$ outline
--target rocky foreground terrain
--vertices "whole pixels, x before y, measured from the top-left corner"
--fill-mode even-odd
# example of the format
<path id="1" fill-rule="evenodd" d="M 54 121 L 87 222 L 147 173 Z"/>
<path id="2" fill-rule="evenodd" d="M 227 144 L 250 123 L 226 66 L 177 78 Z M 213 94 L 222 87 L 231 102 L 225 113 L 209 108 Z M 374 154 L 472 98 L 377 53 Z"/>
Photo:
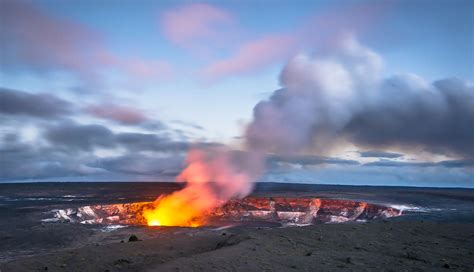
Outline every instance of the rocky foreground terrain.
<path id="1" fill-rule="evenodd" d="M 247 271 L 474 271 L 474 191 L 469 189 L 372 187 L 280 184 L 260 184 L 250 201 L 232 202 L 213 213 L 222 221 L 215 225 L 197 228 L 161 227 L 147 227 L 137 212 L 161 194 L 171 192 L 176 184 L 172 183 L 34 183 L 26 184 L 0 185 L 0 241 L 0 271 Z M 314 225 L 295 227 L 285 223 L 309 223 Z M 115 226 L 131 223 L 128 227 L 115 229 Z"/>
<path id="2" fill-rule="evenodd" d="M 138 226 L 124 228 L 111 232 L 90 232 L 88 236 L 83 232 L 82 225 L 46 224 L 35 230 L 36 235 L 47 234 L 52 235 L 77 237 L 77 241 L 70 246 L 56 249 L 51 253 L 13 259 L 0 263 L 0 271 L 452 271 L 474 271 L 474 224 L 458 224 L 411 221 L 376 220 L 368 223 L 325 224 L 301 227 L 271 228 L 257 227 L 203 228 L 150 227 Z"/>

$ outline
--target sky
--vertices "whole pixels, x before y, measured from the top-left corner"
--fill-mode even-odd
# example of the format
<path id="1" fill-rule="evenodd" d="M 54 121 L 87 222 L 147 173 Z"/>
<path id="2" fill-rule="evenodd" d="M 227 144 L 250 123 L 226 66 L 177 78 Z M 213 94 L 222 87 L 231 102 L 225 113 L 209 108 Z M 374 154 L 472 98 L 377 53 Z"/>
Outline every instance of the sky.
<path id="1" fill-rule="evenodd" d="M 29 181 L 172 181 L 185 165 L 186 152 L 193 146 L 226 145 L 238 150 L 259 149 L 266 153 L 266 171 L 259 181 L 370 185 L 465 187 L 474 188 L 474 2 L 461 0 L 405 1 L 208 1 L 97 1 L 85 0 L 63 1 L 7 1 L 0 2 L 0 182 Z"/>

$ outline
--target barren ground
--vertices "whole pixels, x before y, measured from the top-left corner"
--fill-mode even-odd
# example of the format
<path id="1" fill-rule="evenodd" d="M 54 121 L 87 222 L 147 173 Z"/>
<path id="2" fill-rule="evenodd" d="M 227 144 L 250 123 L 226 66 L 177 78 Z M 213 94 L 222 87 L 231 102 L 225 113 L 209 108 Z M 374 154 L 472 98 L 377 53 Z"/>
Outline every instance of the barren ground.
<path id="1" fill-rule="evenodd" d="M 90 233 L 90 237 L 84 239 L 84 234 L 77 234 L 79 240 L 71 247 L 59 249 L 52 253 L 44 254 L 7 261 L 0 264 L 0 271 L 190 271 L 355 271 L 474 271 L 474 224 L 457 224 L 416 221 L 395 222 L 391 221 L 375 221 L 361 224 L 327 224 L 302 227 L 276 228 L 238 227 L 218 230 L 209 228 L 167 228 L 131 227 L 107 233 Z M 51 224 L 41 227 L 44 233 L 59 232 L 73 236 L 78 229 L 59 224 Z M 136 234 L 141 241 L 127 242 L 130 234 Z"/>

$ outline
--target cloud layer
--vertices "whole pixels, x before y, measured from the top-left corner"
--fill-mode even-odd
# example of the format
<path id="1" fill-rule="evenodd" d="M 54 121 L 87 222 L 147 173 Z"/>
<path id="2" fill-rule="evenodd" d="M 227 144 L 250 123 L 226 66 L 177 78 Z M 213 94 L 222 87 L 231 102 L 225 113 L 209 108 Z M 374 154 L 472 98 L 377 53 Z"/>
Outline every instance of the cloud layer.
<path id="1" fill-rule="evenodd" d="M 104 104 L 91 105 L 85 108 L 85 111 L 90 114 L 97 118 L 101 118 L 118 122 L 122 124 L 131 125 L 141 124 L 146 122 L 147 118 L 144 113 L 135 108 L 108 103 Z"/>
<path id="2" fill-rule="evenodd" d="M 222 26 L 227 26 L 233 22 L 233 16 L 228 12 L 215 6 L 207 4 L 187 4 L 164 12 L 161 17 L 161 27 L 166 37 L 174 43 L 183 47 L 193 47 L 192 43 L 201 41 L 214 39 L 219 37 Z"/>
<path id="3" fill-rule="evenodd" d="M 396 153 L 383 151 L 371 150 L 369 151 L 365 151 L 359 152 L 359 153 L 361 157 L 370 158 L 399 158 L 403 156 L 403 154 Z"/>
<path id="4" fill-rule="evenodd" d="M 106 46 L 105 36 L 98 32 L 82 24 L 63 18 L 51 15 L 31 3 L 22 1 L 4 1 L 0 10 L 2 21 L 0 25 L 0 36 L 2 40 L 2 68 L 6 68 L 4 72 L 15 72 L 27 70 L 42 75 L 66 72 L 80 80 L 82 86 L 95 87 L 104 85 L 105 80 L 104 72 L 118 71 L 121 75 L 128 78 L 152 80 L 170 78 L 173 74 L 173 68 L 169 63 L 158 59 L 147 59 L 138 57 L 124 56 L 115 53 Z"/>
<path id="5" fill-rule="evenodd" d="M 160 121 L 144 115 L 140 109 L 116 104 L 96 104 L 93 108 L 81 106 L 52 94 L 44 93 L 35 94 L 17 90 L 0 88 L 0 121 L 2 125 L 0 129 L 0 181 L 31 179 L 37 180 L 62 178 L 71 179 L 94 176 L 95 178 L 103 176 L 110 179 L 133 175 L 132 179 L 149 179 L 158 178 L 173 179 L 183 165 L 184 155 L 191 143 L 182 135 L 178 138 L 174 135 L 173 130 Z M 126 125 L 127 131 L 117 131 L 115 124 Z M 97 118 L 91 122 L 81 123 L 73 120 L 87 120 L 91 117 Z"/>
<path id="6" fill-rule="evenodd" d="M 101 125 L 83 125 L 67 120 L 63 120 L 58 123 L 49 125 L 40 131 L 40 140 L 32 143 L 23 141 L 15 134 L 7 134 L 0 142 L 0 151 L 2 155 L 0 162 L 2 166 L 0 170 L 0 180 L 18 180 L 31 178 L 38 179 L 44 178 L 67 177 L 110 174 L 129 174 L 146 176 L 167 177 L 171 180 L 183 164 L 184 154 L 191 145 L 187 142 L 176 141 L 168 137 L 147 133 L 117 133 Z M 113 154 L 122 153 L 122 155 L 109 155 L 104 157 L 97 155 L 97 150 L 107 150 Z"/>
<path id="7" fill-rule="evenodd" d="M 63 117 L 72 113 L 72 104 L 53 95 L 45 93 L 39 94 L 32 94 L 21 91 L 8 89 L 0 87 L 0 113 L 7 115 L 17 115 L 41 118 L 54 118 Z"/>

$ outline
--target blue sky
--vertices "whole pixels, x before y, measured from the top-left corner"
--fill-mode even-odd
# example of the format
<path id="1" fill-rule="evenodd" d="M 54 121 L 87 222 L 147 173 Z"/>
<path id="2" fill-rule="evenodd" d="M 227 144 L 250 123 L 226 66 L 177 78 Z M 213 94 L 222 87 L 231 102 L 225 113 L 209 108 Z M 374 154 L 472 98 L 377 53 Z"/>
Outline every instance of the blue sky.
<path id="1" fill-rule="evenodd" d="M 448 82 L 446 89 L 454 88 L 465 96 L 466 106 L 472 105 L 474 73 L 474 6 L 472 1 L 347 1 L 215 1 L 208 2 L 178 1 L 2 1 L 2 56 L 0 76 L 4 99 L 2 103 L 1 121 L 2 147 L 6 155 L 1 180 L 141 180 L 172 179 L 182 166 L 187 148 L 194 143 L 218 143 L 244 150 L 247 126 L 257 120 L 252 111 L 258 103 L 269 98 L 275 90 L 292 88 L 281 76 L 283 70 L 292 70 L 291 61 L 303 53 L 314 60 L 342 58 L 337 50 L 347 35 L 357 42 L 364 54 L 375 55 L 383 64 L 383 68 L 377 68 L 377 86 L 395 82 L 413 89 L 414 81 L 425 89 L 442 90 L 434 81 L 457 78 L 463 83 Z M 355 119 L 342 129 L 337 123 L 337 136 L 344 144 L 331 144 L 331 150 L 318 149 L 313 142 L 319 131 L 310 137 L 311 141 L 292 153 L 328 159 L 338 158 L 357 162 L 349 165 L 324 162 L 309 166 L 294 162 L 283 161 L 270 165 L 262 180 L 287 180 L 293 182 L 341 183 L 407 185 L 422 186 L 474 186 L 472 154 L 459 151 L 464 144 L 469 152 L 473 142 L 464 140 L 474 133 L 465 126 L 472 120 L 472 110 L 455 114 L 463 129 L 438 127 L 432 134 L 438 135 L 437 130 L 452 130 L 449 134 L 432 139 L 409 135 L 399 140 L 394 137 L 376 144 L 352 137 Z M 109 146 L 93 133 L 113 134 L 115 142 L 134 132 L 139 139 L 132 145 L 124 140 Z M 359 152 L 369 150 L 393 152 L 402 155 L 395 158 L 361 157 Z M 181 148 L 137 148 L 149 145 L 151 139 L 173 144 L 180 142 Z M 69 129 L 84 134 L 87 143 L 69 139 L 59 129 Z M 117 164 L 129 162 L 133 158 L 143 160 L 137 171 L 125 171 Z M 335 98 L 329 102 L 329 114 L 342 115 L 338 105 L 332 106 Z M 412 165 L 367 165 L 385 160 Z M 161 163 L 164 157 L 175 162 L 153 169 L 153 163 Z M 447 167 L 441 162 L 462 161 L 462 166 Z M 19 159 L 27 157 L 33 167 L 28 169 Z M 286 148 L 264 150 L 269 153 L 279 153 Z M 365 103 L 351 99 L 348 104 L 360 105 Z M 431 95 L 419 100 L 428 105 Z M 360 117 L 363 108 L 350 114 Z M 445 144 L 446 137 L 459 144 Z M 403 99 L 415 99 L 411 92 Z M 425 113 L 416 111 L 413 115 L 420 116 Z M 32 110 L 35 99 L 38 109 Z M 78 159 L 69 160 L 72 153 Z M 42 158 L 41 153 L 51 155 Z M 420 166 L 420 162 L 432 164 Z M 24 169 L 25 175 L 17 172 Z"/>

